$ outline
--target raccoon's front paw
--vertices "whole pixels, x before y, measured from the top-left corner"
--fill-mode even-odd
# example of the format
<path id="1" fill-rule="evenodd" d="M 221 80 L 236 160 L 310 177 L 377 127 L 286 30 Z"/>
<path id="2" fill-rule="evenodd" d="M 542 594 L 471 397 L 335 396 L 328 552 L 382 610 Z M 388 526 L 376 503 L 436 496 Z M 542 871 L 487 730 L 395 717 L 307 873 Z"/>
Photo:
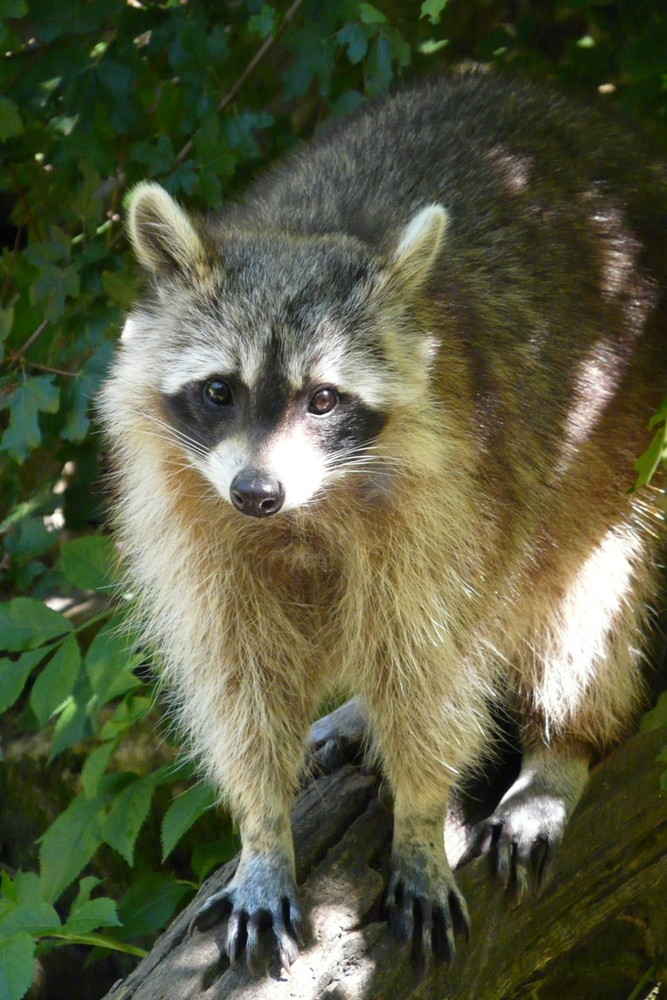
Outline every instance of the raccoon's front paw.
<path id="1" fill-rule="evenodd" d="M 517 791 L 513 796 L 511 789 L 493 814 L 473 827 L 469 846 L 460 864 L 486 853 L 491 854 L 497 876 L 502 885 L 513 892 L 518 903 L 528 894 L 540 895 L 552 873 L 554 861 L 561 843 L 568 816 L 566 804 L 558 796 L 534 794 L 526 797 Z"/>
<path id="2" fill-rule="evenodd" d="M 385 907 L 392 932 L 401 943 L 411 944 L 413 957 L 417 966 L 425 969 L 433 959 L 437 962 L 445 961 L 451 965 L 455 955 L 455 934 L 462 934 L 468 941 L 470 937 L 470 924 L 465 901 L 457 886 L 443 852 L 442 858 L 436 858 L 429 849 L 412 844 L 394 851 L 390 877 L 385 898 Z"/>
<path id="3" fill-rule="evenodd" d="M 304 941 L 304 921 L 294 880 L 285 865 L 270 857 L 254 856 L 246 861 L 242 859 L 234 879 L 226 888 L 211 895 L 204 903 L 191 922 L 190 929 L 204 931 L 219 923 L 226 922 L 225 951 L 233 968 L 238 966 L 243 954 L 249 971 L 253 974 L 260 974 L 267 967 L 277 950 L 283 970 L 289 972 L 299 953 L 299 947 Z"/>

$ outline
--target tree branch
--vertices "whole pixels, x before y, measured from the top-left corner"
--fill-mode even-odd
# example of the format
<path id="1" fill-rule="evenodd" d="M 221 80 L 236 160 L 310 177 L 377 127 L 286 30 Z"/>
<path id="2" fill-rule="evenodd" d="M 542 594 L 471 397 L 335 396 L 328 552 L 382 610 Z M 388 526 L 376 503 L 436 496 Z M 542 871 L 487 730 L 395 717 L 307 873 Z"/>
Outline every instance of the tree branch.
<path id="1" fill-rule="evenodd" d="M 187 936 L 187 926 L 202 898 L 194 902 L 174 923 L 144 962 L 108 995 L 107 1000 L 266 1000 L 301 998 L 305 1000 L 385 1000 L 389 997 L 416 1000 L 499 1000 L 530 997 L 537 984 L 606 921 L 622 915 L 667 885 L 667 797 L 659 790 L 660 765 L 654 759 L 667 739 L 665 730 L 639 734 L 620 747 L 597 769 L 568 829 L 555 876 L 540 899 L 514 907 L 511 897 L 490 879 L 488 859 L 480 859 L 459 872 L 457 878 L 468 902 L 474 934 L 470 946 L 461 945 L 453 968 L 438 968 L 420 981 L 379 918 L 391 832 L 391 814 L 377 797 L 377 777 L 349 764 L 318 780 L 302 793 L 293 816 L 298 870 L 305 911 L 311 917 L 311 942 L 295 964 L 291 975 L 254 980 L 245 973 L 230 970 L 221 950 L 223 927 Z M 667 948 L 667 916 L 664 905 L 655 906 L 650 938 Z M 233 876 L 234 861 L 208 881 L 204 894 L 220 888 Z M 645 967 L 667 961 L 661 953 L 648 957 Z M 580 992 L 557 994 L 565 1000 L 582 997 Z M 601 982 L 599 996 L 615 996 Z M 613 954 L 603 960 L 613 973 Z"/>

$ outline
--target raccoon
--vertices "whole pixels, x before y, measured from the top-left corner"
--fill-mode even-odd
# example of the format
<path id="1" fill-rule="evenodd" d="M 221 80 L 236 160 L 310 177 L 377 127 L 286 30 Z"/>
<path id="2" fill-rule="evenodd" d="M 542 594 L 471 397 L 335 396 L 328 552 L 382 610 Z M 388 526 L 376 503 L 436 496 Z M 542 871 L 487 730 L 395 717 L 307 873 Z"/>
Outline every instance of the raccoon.
<path id="1" fill-rule="evenodd" d="M 634 134 L 529 82 L 474 74 L 431 81 L 370 105 L 302 148 L 221 212 L 193 219 L 156 183 L 141 183 L 128 200 L 128 233 L 148 286 L 126 321 L 118 354 L 101 394 L 100 411 L 115 470 L 115 519 L 147 639 L 157 647 L 176 716 L 240 827 L 243 854 L 231 885 L 208 899 L 194 921 L 201 930 L 223 920 L 229 961 L 257 968 L 268 945 L 289 969 L 306 926 L 295 882 L 289 810 L 301 776 L 309 724 L 331 690 L 359 696 L 394 800 L 394 833 L 386 905 L 391 927 L 423 962 L 453 959 L 457 936 L 469 934 L 469 916 L 443 848 L 443 819 L 451 790 L 478 767 L 495 740 L 494 705 L 519 719 L 523 751 L 521 773 L 492 815 L 474 831 L 472 854 L 494 845 L 498 875 L 521 894 L 541 885 L 587 778 L 591 757 L 624 735 L 642 702 L 641 641 L 657 593 L 659 549 L 665 536 L 655 494 L 632 492 L 634 461 L 646 446 L 646 424 L 667 389 L 664 184 Z"/>

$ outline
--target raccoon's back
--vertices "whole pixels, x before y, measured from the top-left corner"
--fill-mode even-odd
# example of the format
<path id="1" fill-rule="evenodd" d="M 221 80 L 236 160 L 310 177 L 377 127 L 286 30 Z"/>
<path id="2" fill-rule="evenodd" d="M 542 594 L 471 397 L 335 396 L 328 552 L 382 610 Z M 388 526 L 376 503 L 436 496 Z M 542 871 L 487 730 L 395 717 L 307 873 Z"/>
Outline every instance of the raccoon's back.
<path id="1" fill-rule="evenodd" d="M 582 105 L 541 84 L 471 72 L 457 77 L 437 79 L 367 106 L 305 146 L 252 188 L 244 203 L 224 213 L 221 222 L 305 235 L 345 232 L 356 236 L 380 251 L 391 245 L 397 229 L 424 203 L 442 201 L 450 214 L 450 240 L 487 248 L 489 229 L 498 229 L 529 214 L 547 230 L 556 216 L 564 223 L 589 216 L 578 201 L 602 191 L 623 199 L 633 223 L 646 238 L 657 236 L 667 218 L 667 202 L 661 177 L 655 175 L 639 137 L 613 117 Z"/>

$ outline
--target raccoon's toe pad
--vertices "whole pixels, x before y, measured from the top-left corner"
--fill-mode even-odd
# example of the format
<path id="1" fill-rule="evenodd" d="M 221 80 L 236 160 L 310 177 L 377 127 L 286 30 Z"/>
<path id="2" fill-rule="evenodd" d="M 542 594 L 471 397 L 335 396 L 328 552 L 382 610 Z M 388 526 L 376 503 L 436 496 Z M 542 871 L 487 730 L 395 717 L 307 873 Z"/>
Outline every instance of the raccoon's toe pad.
<path id="1" fill-rule="evenodd" d="M 385 896 L 385 909 L 392 932 L 399 942 L 411 945 L 413 958 L 417 966 L 425 970 L 432 961 L 452 963 L 456 953 L 455 934 L 462 934 L 468 941 L 470 936 L 470 925 L 465 901 L 448 869 L 437 873 L 428 871 L 426 866 L 413 864 L 399 859 L 395 861 Z"/>
<path id="2" fill-rule="evenodd" d="M 218 924 L 226 923 L 225 950 L 232 968 L 239 967 L 244 955 L 248 970 L 253 974 L 259 974 L 266 969 L 277 950 L 282 968 L 289 972 L 299 953 L 299 947 L 304 941 L 304 919 L 295 889 L 278 895 L 268 895 L 260 902 L 253 891 L 244 891 L 243 883 L 235 887 L 233 883 L 225 889 L 210 896 L 195 915 L 190 925 L 190 931 L 196 930 L 205 931 Z"/>

